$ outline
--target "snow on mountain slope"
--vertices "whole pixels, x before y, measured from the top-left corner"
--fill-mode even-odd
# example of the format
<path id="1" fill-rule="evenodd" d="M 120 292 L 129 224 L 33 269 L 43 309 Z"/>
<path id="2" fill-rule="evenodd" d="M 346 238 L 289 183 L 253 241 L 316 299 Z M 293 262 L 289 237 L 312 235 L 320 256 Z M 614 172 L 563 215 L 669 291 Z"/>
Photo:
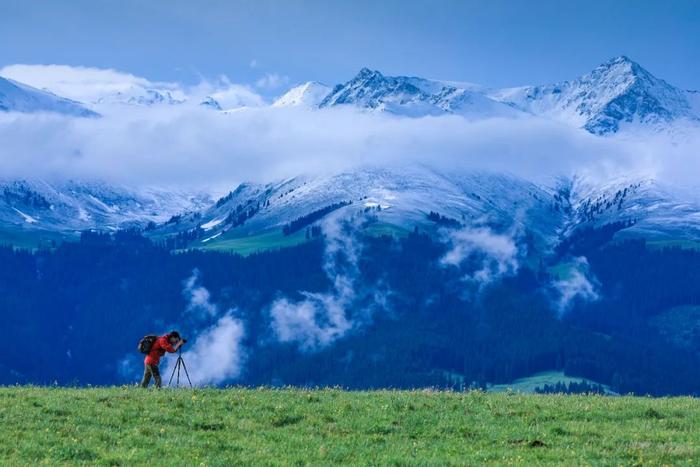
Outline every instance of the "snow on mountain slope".
<path id="1" fill-rule="evenodd" d="M 144 227 L 149 222 L 163 222 L 175 214 L 187 211 L 203 209 L 211 204 L 211 200 L 208 196 L 198 193 L 153 189 L 137 191 L 123 187 L 94 182 L 86 183 L 72 181 L 53 183 L 40 180 L 0 180 L 0 223 L 4 228 L 15 227 L 67 233 L 88 229 L 113 230 L 130 227 Z"/>
<path id="2" fill-rule="evenodd" d="M 612 222 L 633 221 L 633 225 L 620 231 L 616 236 L 622 238 L 636 237 L 652 240 L 686 239 L 700 241 L 700 191 L 696 188 L 675 187 L 651 178 L 623 177 L 603 184 L 580 178 L 573 179 L 570 184 L 571 194 L 570 203 L 573 213 L 569 230 L 585 226 L 601 227 Z"/>
<path id="3" fill-rule="evenodd" d="M 623 125 L 640 124 L 645 126 L 662 127 L 678 119 L 699 120 L 700 116 L 695 105 L 690 102 L 695 98 L 689 93 L 679 89 L 654 76 L 638 64 L 621 55 L 601 65 L 591 72 L 577 79 L 546 86 L 530 86 L 498 90 L 488 93 L 493 99 L 509 103 L 519 108 L 537 115 L 541 115 L 560 120 L 585 129 L 593 134 L 602 135 L 619 131 Z"/>
<path id="4" fill-rule="evenodd" d="M 207 96 L 199 105 L 210 108 L 214 110 L 220 111 L 223 110 L 220 104 L 217 100 L 210 96 Z"/>
<path id="5" fill-rule="evenodd" d="M 81 104 L 81 103 L 57 96 L 49 92 L 40 90 L 18 82 L 0 77 L 0 111 L 30 113 L 47 112 L 79 117 L 95 117 L 99 115 Z"/>
<path id="6" fill-rule="evenodd" d="M 315 81 L 310 81 L 291 89 L 286 93 L 274 101 L 273 106 L 276 107 L 297 106 L 310 107 L 317 107 L 329 93 L 331 88 L 325 84 Z"/>
<path id="7" fill-rule="evenodd" d="M 492 173 L 474 172 L 459 174 L 445 174 L 421 165 L 407 167 L 367 167 L 327 176 L 295 178 L 265 185 L 243 184 L 206 211 L 181 216 L 177 223 L 169 223 L 158 228 L 158 234 L 176 233 L 200 227 L 204 232 L 191 246 L 226 238 L 253 236 L 273 230 L 281 233 L 285 226 L 298 219 L 309 218 L 325 209 L 342 211 L 348 216 L 366 214 L 371 222 L 391 226 L 407 232 L 418 226 L 435 229 L 437 225 L 427 215 L 432 211 L 463 225 L 488 225 L 500 231 L 515 230 L 529 237 L 537 249 L 544 249 L 555 244 L 567 216 L 556 208 L 555 192 L 513 176 Z"/>
<path id="8" fill-rule="evenodd" d="M 519 112 L 511 106 L 494 100 L 478 92 L 465 88 L 459 88 L 442 82 L 413 77 L 386 77 L 379 72 L 363 68 L 353 79 L 343 84 L 337 85 L 318 106 L 323 108 L 341 105 L 353 105 L 361 108 L 382 111 L 404 116 L 419 117 L 429 115 L 441 115 L 451 113 L 467 116 L 477 116 L 485 118 L 496 116 L 513 116 Z"/>
<path id="9" fill-rule="evenodd" d="M 143 106 L 166 105 L 172 105 L 181 104 L 185 102 L 187 98 L 181 91 L 143 87 L 139 86 L 132 86 L 128 89 L 109 93 L 103 95 L 93 102 L 96 104 L 121 104 Z"/>
<path id="10" fill-rule="evenodd" d="M 629 223 L 616 234 L 614 238 L 644 238 L 651 241 L 689 240 L 700 241 L 700 191 L 682 190 L 652 179 L 629 177 L 603 183 L 577 177 L 564 179 L 550 187 L 510 175 L 486 172 L 446 173 L 421 165 L 398 167 L 366 167 L 326 176 L 303 176 L 268 184 L 243 184 L 206 210 L 182 215 L 152 231 L 158 237 L 200 231 L 187 237 L 186 247 L 210 246 L 233 239 L 255 239 L 275 231 L 279 239 L 292 222 L 302 220 L 297 232 L 301 234 L 332 211 L 339 211 L 346 217 L 365 216 L 367 229 L 376 226 L 381 231 L 410 231 L 417 226 L 424 231 L 436 233 L 441 223 L 428 216 L 432 211 L 444 217 L 444 225 L 472 227 L 488 226 L 497 232 L 508 232 L 527 244 L 527 250 L 535 254 L 548 254 L 562 240 L 585 226 L 599 228 L 615 222 Z"/>

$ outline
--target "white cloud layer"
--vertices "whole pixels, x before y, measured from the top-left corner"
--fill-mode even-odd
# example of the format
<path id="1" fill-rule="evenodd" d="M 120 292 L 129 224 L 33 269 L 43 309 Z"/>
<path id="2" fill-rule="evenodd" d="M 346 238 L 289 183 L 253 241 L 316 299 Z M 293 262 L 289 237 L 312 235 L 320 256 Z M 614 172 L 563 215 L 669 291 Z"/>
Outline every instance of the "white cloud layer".
<path id="1" fill-rule="evenodd" d="M 98 119 L 74 119 L 53 115 L 19 114 L 0 114 L 0 174 L 4 176 L 98 178 L 136 184 L 179 184 L 203 186 L 237 183 L 241 181 L 264 181 L 307 173 L 338 170 L 365 164 L 399 164 L 422 162 L 451 170 L 474 169 L 502 171 L 537 179 L 577 172 L 596 178 L 606 178 L 635 170 L 646 173 L 663 167 L 664 158 L 698 167 L 698 161 L 688 157 L 689 146 L 645 145 L 641 142 L 625 143 L 612 139 L 603 139 L 539 119 L 524 120 L 500 119 L 471 122 L 452 116 L 411 119 L 361 112 L 351 109 L 310 110 L 298 108 L 245 108 L 233 113 L 223 114 L 200 107 L 169 106 L 148 108 L 130 108 L 108 114 Z"/>
<path id="2" fill-rule="evenodd" d="M 242 181 L 266 181 L 307 173 L 347 169 L 355 165 L 425 163 L 449 170 L 474 169 L 507 172 L 537 181 L 577 173 L 596 180 L 637 173 L 697 185 L 693 175 L 700 169 L 700 135 L 696 129 L 679 138 L 653 134 L 600 138 L 574 128 L 540 118 L 499 118 L 471 121 L 455 116 L 405 118 L 344 108 L 318 110 L 299 108 L 273 108 L 250 86 L 233 83 L 224 76 L 188 88 L 172 83 L 155 83 L 133 75 L 112 70 L 52 65 L 11 65 L 0 70 L 0 74 L 82 101 L 96 101 L 107 93 L 154 87 L 188 99 L 185 105 L 142 107 L 124 105 L 99 109 L 102 119 L 77 119 L 51 115 L 0 113 L 0 177 L 46 177 L 96 178 L 138 185 L 179 185 L 225 188 Z M 207 96 L 213 96 L 224 109 L 237 109 L 225 114 L 197 105 Z M 285 77 L 269 76 L 262 86 L 279 85 Z"/>
<path id="3" fill-rule="evenodd" d="M 96 101 L 105 96 L 117 93 L 130 93 L 136 90 L 155 87 L 175 91 L 180 89 L 176 83 L 153 83 L 144 78 L 111 69 L 104 69 L 85 67 L 76 67 L 64 65 L 35 65 L 15 64 L 0 69 L 0 76 L 7 77 L 40 89 L 48 90 L 60 96 L 87 103 Z"/>

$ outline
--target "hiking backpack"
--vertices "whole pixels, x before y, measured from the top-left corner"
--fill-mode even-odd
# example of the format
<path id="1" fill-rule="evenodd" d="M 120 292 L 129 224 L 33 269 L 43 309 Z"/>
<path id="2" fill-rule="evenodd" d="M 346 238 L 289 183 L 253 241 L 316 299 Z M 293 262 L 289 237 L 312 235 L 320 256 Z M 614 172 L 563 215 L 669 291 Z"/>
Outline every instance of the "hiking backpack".
<path id="1" fill-rule="evenodd" d="M 156 335 L 145 335 L 139 342 L 137 347 L 139 351 L 144 354 L 149 354 L 155 342 L 159 337 Z"/>

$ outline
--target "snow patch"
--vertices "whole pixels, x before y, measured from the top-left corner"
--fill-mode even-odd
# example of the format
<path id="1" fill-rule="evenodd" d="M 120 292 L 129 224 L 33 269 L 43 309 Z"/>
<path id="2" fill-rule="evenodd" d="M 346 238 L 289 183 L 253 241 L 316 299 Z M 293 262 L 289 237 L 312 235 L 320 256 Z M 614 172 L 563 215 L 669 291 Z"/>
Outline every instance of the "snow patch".
<path id="1" fill-rule="evenodd" d="M 34 218 L 15 208 L 11 208 L 13 209 L 19 214 L 21 215 L 26 223 L 33 224 L 39 222 Z"/>
<path id="2" fill-rule="evenodd" d="M 224 221 L 224 217 L 219 219 L 214 219 L 208 222 L 201 225 L 201 228 L 206 231 L 210 230 L 219 225 Z"/>
<path id="3" fill-rule="evenodd" d="M 220 232 L 216 234 L 203 240 L 202 239 L 202 243 L 204 243 L 209 242 L 209 241 L 214 239 L 222 235 L 223 233 L 224 232 Z"/>

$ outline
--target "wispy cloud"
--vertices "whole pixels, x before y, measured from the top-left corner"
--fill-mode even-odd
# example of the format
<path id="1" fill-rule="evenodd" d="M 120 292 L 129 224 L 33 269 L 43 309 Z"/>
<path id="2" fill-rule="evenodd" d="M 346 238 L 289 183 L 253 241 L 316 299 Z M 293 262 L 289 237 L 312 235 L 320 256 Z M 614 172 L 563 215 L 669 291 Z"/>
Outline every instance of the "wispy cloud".
<path id="1" fill-rule="evenodd" d="M 337 213 L 328 217 L 322 224 L 325 238 L 324 265 L 325 272 L 332 284 L 331 291 L 323 293 L 301 292 L 303 299 L 295 301 L 285 297 L 275 300 L 270 307 L 271 327 L 278 341 L 285 343 L 296 343 L 302 351 L 313 351 L 326 347 L 352 330 L 366 324 L 375 310 L 387 307 L 386 294 L 377 289 L 358 293 L 358 280 L 360 273 L 357 263 L 361 248 L 361 244 L 355 236 L 355 223 L 344 219 Z M 369 298 L 370 303 L 359 304 L 365 298 Z"/>
<path id="2" fill-rule="evenodd" d="M 496 233 L 489 227 L 473 227 L 467 226 L 457 230 L 448 230 L 443 232 L 443 237 L 450 248 L 441 259 L 441 265 L 458 267 L 467 262 L 471 271 L 463 279 L 480 285 L 485 285 L 503 276 L 515 274 L 519 267 L 519 258 L 522 254 L 521 248 L 516 241 L 514 230 L 504 233 Z"/>
<path id="3" fill-rule="evenodd" d="M 234 309 L 222 313 L 219 305 L 213 301 L 210 292 L 202 283 L 200 270 L 194 269 L 190 277 L 183 281 L 183 296 L 187 301 L 185 317 L 192 318 L 190 330 L 193 334 L 192 339 L 184 348 L 183 355 L 193 384 L 198 386 L 220 384 L 240 376 L 243 370 L 247 353 L 243 341 L 245 337 L 245 323 L 237 317 Z M 164 368 L 163 376 L 170 375 L 175 363 L 175 359 L 168 359 Z"/>
<path id="4" fill-rule="evenodd" d="M 257 80 L 255 84 L 258 88 L 269 91 L 271 90 L 275 90 L 289 83 L 289 77 L 285 75 L 280 75 L 276 73 L 266 73 L 264 76 Z"/>
<path id="5" fill-rule="evenodd" d="M 588 260 L 584 257 L 576 257 L 573 261 L 566 275 L 562 278 L 555 280 L 552 284 L 556 296 L 555 299 L 556 308 L 560 315 L 566 313 L 572 307 L 576 300 L 587 301 L 595 301 L 600 298 L 598 290 L 598 282 L 590 271 Z"/>
<path id="6" fill-rule="evenodd" d="M 186 311 L 198 315 L 202 314 L 206 317 L 213 317 L 217 315 L 219 311 L 218 306 L 212 302 L 210 292 L 205 287 L 200 284 L 200 273 L 198 269 L 194 269 L 191 276 L 184 281 L 183 296 L 187 299 L 188 303 Z"/>
<path id="7" fill-rule="evenodd" d="M 48 90 L 58 95 L 82 102 L 90 103 L 98 101 L 107 96 L 121 93 L 122 94 L 136 95 L 150 88 L 157 88 L 181 94 L 181 98 L 184 94 L 182 87 L 178 83 L 160 82 L 152 82 L 144 78 L 112 69 L 105 69 L 86 67 L 78 67 L 63 65 L 35 65 L 18 64 L 6 66 L 0 69 L 0 76 L 7 77 L 40 89 Z"/>

